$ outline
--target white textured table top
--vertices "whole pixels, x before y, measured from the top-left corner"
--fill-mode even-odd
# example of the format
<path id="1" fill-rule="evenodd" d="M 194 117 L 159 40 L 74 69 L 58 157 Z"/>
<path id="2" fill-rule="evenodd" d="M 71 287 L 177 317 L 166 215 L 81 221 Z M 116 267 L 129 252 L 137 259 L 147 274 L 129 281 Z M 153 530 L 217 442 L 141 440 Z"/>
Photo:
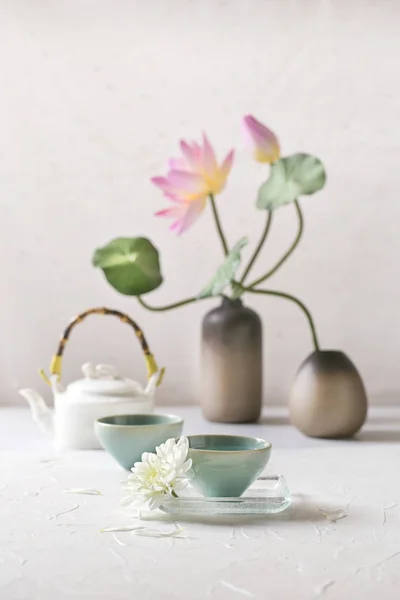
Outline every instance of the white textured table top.
<path id="1" fill-rule="evenodd" d="M 385 409 L 371 411 L 369 422 L 357 441 L 341 442 L 310 440 L 295 432 L 287 423 L 281 410 L 269 411 L 260 425 L 224 426 L 203 422 L 196 408 L 175 408 L 186 420 L 185 433 L 215 431 L 252 433 L 269 438 L 274 444 L 273 457 L 267 471 L 284 473 L 294 498 L 293 506 L 286 513 L 259 520 L 239 518 L 217 523 L 179 522 L 184 528 L 180 538 L 140 537 L 127 532 L 100 533 L 102 527 L 127 522 L 128 517 L 117 507 L 122 494 L 120 482 L 126 475 L 105 452 L 76 452 L 56 456 L 49 441 L 41 437 L 25 410 L 0 409 L 0 598 L 6 600 L 50 600 L 93 597 L 97 600 L 178 600 L 225 600 L 245 598 L 296 600 L 319 598 L 334 600 L 399 600 L 400 574 L 400 411 Z M 103 494 L 94 496 L 67 494 L 64 490 L 72 488 L 94 488 Z M 172 522 L 151 522 L 140 524 L 165 532 L 172 531 Z"/>

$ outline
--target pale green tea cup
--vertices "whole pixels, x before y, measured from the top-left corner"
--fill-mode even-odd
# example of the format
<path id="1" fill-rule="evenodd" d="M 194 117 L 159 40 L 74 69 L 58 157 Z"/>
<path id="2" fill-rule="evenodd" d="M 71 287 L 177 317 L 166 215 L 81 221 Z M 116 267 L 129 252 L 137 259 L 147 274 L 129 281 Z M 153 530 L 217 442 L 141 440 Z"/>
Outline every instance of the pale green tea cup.
<path id="1" fill-rule="evenodd" d="M 102 417 L 95 422 L 95 431 L 101 444 L 115 459 L 125 469 L 131 469 L 135 462 L 141 461 L 141 457 L 144 452 L 155 452 L 155 448 L 170 438 L 175 438 L 180 436 L 183 426 L 183 420 L 180 416 L 156 414 L 148 414 L 124 415 Z"/>
<path id="2" fill-rule="evenodd" d="M 205 497 L 240 497 L 245 491 L 257 478 L 261 474 L 268 462 L 271 451 L 271 443 L 260 438 L 232 435 L 194 435 L 188 436 L 189 444 L 188 456 L 192 459 L 192 478 L 191 482 Z"/>

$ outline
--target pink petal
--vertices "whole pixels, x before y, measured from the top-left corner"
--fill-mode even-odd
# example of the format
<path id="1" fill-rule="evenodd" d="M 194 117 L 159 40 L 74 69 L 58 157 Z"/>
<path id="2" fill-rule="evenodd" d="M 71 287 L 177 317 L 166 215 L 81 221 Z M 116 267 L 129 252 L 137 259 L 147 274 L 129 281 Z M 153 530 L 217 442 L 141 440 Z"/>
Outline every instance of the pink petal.
<path id="1" fill-rule="evenodd" d="M 215 155 L 214 151 L 205 134 L 203 132 L 203 152 L 202 150 L 203 168 L 206 174 L 214 174 L 217 168 L 217 164 Z"/>
<path id="2" fill-rule="evenodd" d="M 167 178 L 163 177 L 151 177 L 151 182 L 161 189 L 164 193 L 170 200 L 174 202 L 178 202 L 182 201 L 178 196 L 177 198 L 176 190 L 170 183 Z"/>
<path id="3" fill-rule="evenodd" d="M 172 200 L 177 202 L 182 201 L 191 200 L 204 194 L 204 180 L 200 175 L 184 171 L 173 170 L 168 173 L 167 177 L 155 177 L 151 179 L 152 182 L 163 190 L 164 194 Z"/>
<path id="4" fill-rule="evenodd" d="M 178 228 L 180 224 L 180 221 L 178 220 L 176 221 L 169 227 L 170 231 L 176 231 Z"/>
<path id="5" fill-rule="evenodd" d="M 187 170 L 188 166 L 189 166 L 185 160 L 184 158 L 173 158 L 169 159 L 168 164 L 170 170 Z"/>
<path id="6" fill-rule="evenodd" d="M 206 206 L 206 199 L 204 195 L 203 197 L 190 202 L 182 203 L 181 205 L 159 211 L 155 214 L 158 216 L 176 219 L 169 228 L 179 234 L 183 232 L 194 223 Z"/>
<path id="7" fill-rule="evenodd" d="M 169 184 L 175 191 L 177 196 L 180 197 L 190 195 L 204 194 L 204 178 L 198 174 L 184 171 L 173 170 L 169 172 L 167 177 Z"/>
<path id="8" fill-rule="evenodd" d="M 180 147 L 186 161 L 193 171 L 198 171 L 201 167 L 201 149 L 194 143 L 191 145 L 181 139 L 180 143 Z"/>
<path id="9" fill-rule="evenodd" d="M 202 153 L 202 149 L 200 145 L 198 143 L 194 142 L 192 142 L 192 147 L 195 152 L 196 152 L 196 156 L 201 157 Z"/>
<path id="10" fill-rule="evenodd" d="M 168 179 L 164 177 L 153 177 L 152 179 L 151 177 L 151 182 L 158 187 L 163 191 L 167 193 L 172 193 L 173 189 Z"/>
<path id="11" fill-rule="evenodd" d="M 192 157 L 193 152 L 191 147 L 188 143 L 183 140 L 180 140 L 180 147 L 183 154 L 189 161 Z"/>
<path id="12" fill-rule="evenodd" d="M 220 168 L 221 173 L 226 177 L 227 177 L 232 167 L 234 156 L 234 150 L 231 150 L 226 157 L 223 162 Z"/>
<path id="13" fill-rule="evenodd" d="M 169 228 L 172 231 L 176 230 L 179 226 L 182 219 L 185 213 L 185 208 L 181 209 L 179 207 L 179 211 L 172 208 L 170 209 L 166 209 L 159 211 L 155 213 L 155 216 L 159 216 L 169 218 L 174 218 L 176 219 Z"/>
<path id="14" fill-rule="evenodd" d="M 156 176 L 151 178 L 151 182 L 162 189 L 164 189 L 164 185 L 165 187 L 168 183 L 167 179 L 164 177 Z"/>
<path id="15" fill-rule="evenodd" d="M 155 216 L 158 216 L 170 218 L 182 218 L 186 212 L 185 205 L 180 205 L 182 206 L 176 206 L 158 211 L 155 214 Z"/>
<path id="16" fill-rule="evenodd" d="M 279 158 L 280 154 L 279 142 L 275 134 L 260 122 L 250 115 L 246 115 L 243 119 L 245 134 L 253 150 L 256 159 L 262 162 L 273 162 Z"/>
<path id="17" fill-rule="evenodd" d="M 197 220 L 204 209 L 206 205 L 206 199 L 203 195 L 203 197 L 191 202 L 187 204 L 188 208 L 185 214 L 174 229 L 177 231 L 178 235 L 182 234 L 185 231 Z"/>
<path id="18" fill-rule="evenodd" d="M 245 125 L 245 129 L 250 133 L 251 138 L 256 140 L 261 143 L 266 139 L 276 139 L 276 138 L 272 131 L 252 116 L 250 115 L 246 115 L 243 120 Z"/>

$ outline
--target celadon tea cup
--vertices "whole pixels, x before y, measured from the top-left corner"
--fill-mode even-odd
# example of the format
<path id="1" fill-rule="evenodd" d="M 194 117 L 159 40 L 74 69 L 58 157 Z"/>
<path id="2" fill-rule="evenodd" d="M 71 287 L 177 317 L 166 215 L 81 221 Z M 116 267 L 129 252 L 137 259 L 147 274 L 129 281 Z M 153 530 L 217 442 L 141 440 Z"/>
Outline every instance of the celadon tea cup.
<path id="1" fill-rule="evenodd" d="M 205 497 L 240 497 L 245 491 L 257 478 L 261 474 L 268 462 L 271 451 L 271 443 L 259 438 L 234 435 L 188 435 L 189 445 L 188 457 L 192 459 L 192 477 L 191 482 Z"/>
<path id="2" fill-rule="evenodd" d="M 183 419 L 178 416 L 169 414 L 165 415 L 150 413 L 148 414 L 120 415 L 104 417 L 97 420 L 95 424 L 95 432 L 103 448 L 109 452 L 122 467 L 128 470 L 132 468 L 135 462 L 141 461 L 142 452 L 155 452 L 155 448 L 170 438 L 180 437 L 183 426 Z"/>

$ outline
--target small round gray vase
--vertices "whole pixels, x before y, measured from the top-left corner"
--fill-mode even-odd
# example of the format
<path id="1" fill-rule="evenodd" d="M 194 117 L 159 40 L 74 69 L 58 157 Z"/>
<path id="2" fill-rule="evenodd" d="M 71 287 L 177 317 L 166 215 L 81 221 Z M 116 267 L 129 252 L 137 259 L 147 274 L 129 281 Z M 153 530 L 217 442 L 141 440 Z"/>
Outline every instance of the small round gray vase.
<path id="1" fill-rule="evenodd" d="M 202 333 L 201 370 L 201 401 L 203 413 L 206 419 L 217 422 L 236 423 L 254 422 L 260 417 L 262 402 L 262 326 L 260 318 L 256 312 L 244 306 L 240 300 L 231 300 L 224 298 L 220 306 L 207 313 L 203 321 Z"/>
<path id="2" fill-rule="evenodd" d="M 367 413 L 367 397 L 362 380 L 356 368 L 349 358 L 343 352 L 328 350 L 313 352 L 301 365 L 293 383 L 289 400 L 289 407 L 291 422 L 301 431 L 308 436 L 322 438 L 338 438 L 351 437 L 361 428 L 365 421 Z"/>

